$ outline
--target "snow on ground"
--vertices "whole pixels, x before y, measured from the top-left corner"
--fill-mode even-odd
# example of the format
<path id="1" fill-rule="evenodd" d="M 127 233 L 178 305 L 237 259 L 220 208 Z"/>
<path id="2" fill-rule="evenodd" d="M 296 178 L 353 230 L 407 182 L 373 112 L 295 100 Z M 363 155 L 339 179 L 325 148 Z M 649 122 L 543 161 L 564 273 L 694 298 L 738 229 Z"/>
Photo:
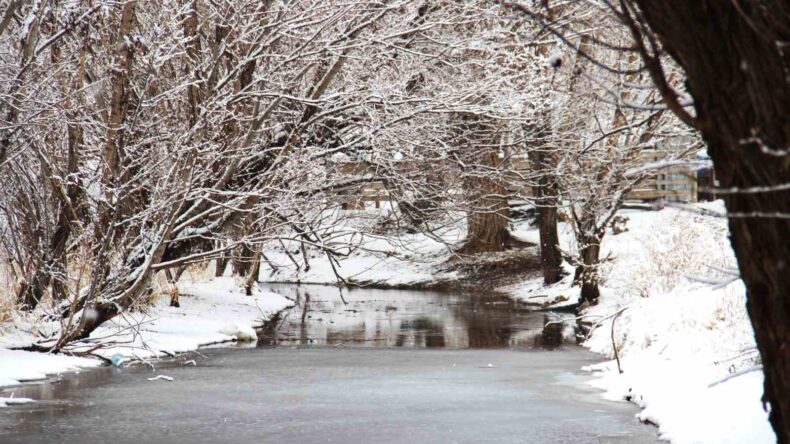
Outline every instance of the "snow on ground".
<path id="1" fill-rule="evenodd" d="M 146 312 L 135 312 L 120 316 L 104 324 L 91 334 L 92 341 L 111 337 L 113 343 L 101 349 L 97 353 L 108 358 L 119 353 L 128 359 L 149 359 L 196 350 L 202 346 L 233 341 L 254 341 L 257 337 L 254 328 L 260 326 L 278 312 L 292 305 L 291 301 L 276 293 L 255 290 L 252 296 L 245 296 L 239 285 L 232 277 L 221 277 L 208 282 L 179 284 L 180 308 L 169 307 L 169 298 L 160 296 Z"/>
<path id="2" fill-rule="evenodd" d="M 146 360 L 194 350 L 202 346 L 233 341 L 253 341 L 257 338 L 254 328 L 260 326 L 278 312 L 292 305 L 291 301 L 278 294 L 256 290 L 252 296 L 247 296 L 240 292 L 238 283 L 230 277 L 216 278 L 208 282 L 179 284 L 181 308 L 169 307 L 169 298 L 161 296 L 144 311 L 127 313 L 107 322 L 93 332 L 88 342 L 71 347 L 76 352 L 100 343 L 104 346 L 94 353 L 108 358 L 119 354 L 126 361 L 134 359 Z M 0 329 L 0 386 L 15 385 L 23 381 L 43 379 L 49 375 L 102 365 L 102 361 L 94 358 L 68 356 L 68 351 L 57 355 L 8 349 L 32 344 L 40 333 L 54 330 L 55 326 L 37 323 L 17 317 L 12 324 Z"/>
<path id="3" fill-rule="evenodd" d="M 82 368 L 101 366 L 101 361 L 95 359 L 61 355 L 55 355 L 0 348 L 0 386 L 16 385 L 24 381 L 30 381 L 40 379 L 45 379 L 48 375 L 71 371 L 77 371 Z M 3 399 L 0 399 L 0 407 L 3 407 Z"/>
<path id="4" fill-rule="evenodd" d="M 659 437 L 674 443 L 690 444 L 703 443 L 731 444 L 754 443 L 775 443 L 776 439 L 761 403 L 763 377 L 760 371 L 749 372 L 717 384 L 727 373 L 726 369 L 711 368 L 710 361 L 702 359 L 691 359 L 681 362 L 678 358 L 672 359 L 647 355 L 633 356 L 623 360 L 624 374 L 618 374 L 614 362 L 591 366 L 598 378 L 592 380 L 592 385 L 604 390 L 606 399 L 621 400 L 625 396 L 644 409 L 637 416 L 640 420 L 659 425 Z"/>
<path id="5" fill-rule="evenodd" d="M 611 254 L 612 260 L 602 267 L 603 283 L 600 303 L 586 311 L 586 320 L 597 326 L 583 344 L 593 351 L 613 358 L 612 335 L 620 356 L 623 373 L 619 373 L 616 362 L 612 361 L 589 367 L 596 377 L 592 384 L 604 390 L 606 398 L 633 401 L 644 409 L 637 418 L 658 425 L 661 438 L 677 443 L 774 443 L 775 438 L 762 405 L 762 375 L 759 371 L 753 333 L 745 308 L 745 289 L 742 282 L 721 271 L 735 268 L 735 259 L 729 243 L 726 220 L 669 208 L 661 211 L 622 211 L 621 215 L 629 217 L 629 231 L 618 235 L 607 233 L 602 246 L 602 258 Z M 578 288 L 571 288 L 569 278 L 546 289 L 539 280 L 525 282 L 510 289 L 519 299 L 532 302 L 550 300 L 562 295 L 578 301 Z M 574 249 L 570 227 L 562 226 L 561 242 L 564 249 Z M 724 213 L 721 201 L 695 206 Z M 538 236 L 535 231 L 521 225 L 520 237 Z"/>
<path id="6" fill-rule="evenodd" d="M 465 231 L 464 223 L 455 223 L 436 230 L 434 238 L 420 233 L 409 234 L 400 232 L 395 235 L 375 235 L 371 233 L 380 213 L 376 210 L 343 210 L 343 214 L 333 215 L 333 220 L 326 225 L 331 226 L 323 236 L 327 244 L 341 253 L 334 268 L 324 253 L 316 249 L 307 248 L 307 266 L 298 242 L 285 242 L 273 245 L 263 253 L 270 264 L 261 265 L 260 280 L 270 282 L 297 282 L 307 284 L 338 284 L 338 275 L 345 280 L 363 284 L 395 287 L 416 285 L 453 278 L 453 273 L 440 271 L 434 266 L 444 262 L 451 254 L 451 247 L 464 239 Z"/>

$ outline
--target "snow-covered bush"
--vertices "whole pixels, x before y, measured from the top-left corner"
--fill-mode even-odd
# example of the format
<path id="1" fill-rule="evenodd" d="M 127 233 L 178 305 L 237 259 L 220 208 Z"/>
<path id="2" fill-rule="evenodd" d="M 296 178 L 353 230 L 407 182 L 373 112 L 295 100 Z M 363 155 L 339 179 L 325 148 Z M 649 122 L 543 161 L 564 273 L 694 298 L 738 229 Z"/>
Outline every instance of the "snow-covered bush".
<path id="1" fill-rule="evenodd" d="M 646 353 L 671 358 L 682 356 L 705 360 L 711 364 L 722 356 L 733 357 L 743 350 L 754 346 L 752 331 L 745 309 L 745 291 L 742 283 L 739 281 L 718 289 L 699 283 L 677 289 L 659 296 L 645 299 L 639 298 L 626 309 L 615 323 L 615 343 L 622 358 Z M 611 337 L 611 323 L 607 320 L 584 345 L 598 352 L 614 358 Z"/>
<path id="2" fill-rule="evenodd" d="M 629 213 L 631 231 L 605 239 L 602 254 L 612 258 L 605 266 L 605 295 L 601 304 L 587 313 L 593 317 L 605 318 L 626 307 L 615 323 L 615 333 L 611 334 L 611 319 L 606 319 L 592 334 L 585 345 L 596 351 L 613 357 L 612 335 L 622 357 L 641 353 L 649 349 L 662 356 L 709 356 L 710 363 L 718 356 L 731 356 L 753 345 L 753 337 L 745 308 L 745 288 L 740 280 L 724 284 L 729 276 L 720 272 L 736 266 L 728 235 L 726 220 L 672 209 L 662 211 Z M 719 203 L 695 205 L 716 207 Z M 722 281 L 719 285 L 710 282 Z"/>
<path id="3" fill-rule="evenodd" d="M 641 244 L 641 258 L 630 265 L 627 271 L 629 278 L 624 280 L 627 284 L 625 290 L 630 294 L 646 297 L 654 294 L 671 292 L 679 286 L 696 279 L 719 279 L 723 276 L 717 269 L 726 269 L 735 267 L 735 260 L 728 238 L 728 231 L 725 220 L 688 213 L 674 212 L 662 215 L 637 239 Z"/>

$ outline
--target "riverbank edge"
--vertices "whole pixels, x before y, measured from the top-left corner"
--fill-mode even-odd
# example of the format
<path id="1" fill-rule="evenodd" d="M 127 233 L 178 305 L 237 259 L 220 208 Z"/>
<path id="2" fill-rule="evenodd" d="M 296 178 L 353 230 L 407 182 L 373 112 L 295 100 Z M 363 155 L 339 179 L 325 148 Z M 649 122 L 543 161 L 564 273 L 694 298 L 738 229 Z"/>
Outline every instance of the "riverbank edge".
<path id="1" fill-rule="evenodd" d="M 0 391 L 13 393 L 14 388 L 23 385 L 50 381 L 64 374 L 76 373 L 110 365 L 113 357 L 120 355 L 120 362 L 136 364 L 174 359 L 187 353 L 194 352 L 202 348 L 249 341 L 249 327 L 257 334 L 272 319 L 293 306 L 293 301 L 277 293 L 258 291 L 252 296 L 242 295 L 229 278 L 220 278 L 204 282 L 181 284 L 178 289 L 186 305 L 202 298 L 206 298 L 188 313 L 181 313 L 182 319 L 175 323 L 171 314 L 179 309 L 169 307 L 164 298 L 149 309 L 144 316 L 154 318 L 158 315 L 164 322 L 159 327 L 166 332 L 169 328 L 173 333 L 148 332 L 156 337 L 152 343 L 170 345 L 140 353 L 132 348 L 122 349 L 113 348 L 96 350 L 83 356 L 78 356 L 67 351 L 53 354 L 22 350 L 36 339 L 31 333 L 27 338 L 12 337 L 7 330 L 0 338 L 7 343 L 0 345 L 0 360 L 3 364 L 0 370 Z M 212 310 L 206 310 L 205 305 L 220 304 L 229 297 L 248 298 L 238 300 L 245 302 L 234 307 L 245 306 L 250 309 L 236 317 L 229 317 L 227 311 L 218 315 L 216 307 Z M 201 332 L 205 339 L 192 342 L 180 341 L 178 336 L 189 334 L 190 330 L 179 331 L 180 324 L 194 324 L 192 331 L 201 327 L 215 330 Z M 0 397 L 0 407 L 4 407 L 8 398 Z M 125 326 L 115 326 L 121 330 Z"/>
<path id="2" fill-rule="evenodd" d="M 61 375 L 66 376 L 77 374 L 83 371 L 88 371 L 113 366 L 112 362 L 103 357 L 95 355 L 90 355 L 85 358 L 98 362 L 98 365 L 57 372 L 58 373 L 48 373 L 45 378 L 27 379 L 19 380 L 18 384 L 0 386 L 0 393 L 5 391 L 30 384 L 44 384 L 57 381 Z M 214 346 L 227 345 L 229 346 L 220 348 L 231 348 L 229 344 L 234 344 L 249 343 L 249 341 L 241 341 L 235 338 L 225 340 L 200 344 L 197 350 L 179 352 L 172 354 L 168 354 L 162 357 L 146 360 L 133 358 L 125 363 L 127 365 L 147 365 L 148 363 L 169 362 L 173 362 L 178 358 L 191 353 L 195 353 L 199 350 L 207 348 L 217 348 Z M 289 306 L 271 315 L 270 318 L 262 321 L 261 325 L 252 326 L 257 332 L 266 329 L 272 322 L 277 320 L 281 315 L 293 306 Z M 35 400 L 20 402 L 23 398 L 8 398 L 0 397 L 0 407 L 4 407 L 8 405 L 35 402 Z M 19 349 L 8 349 L 16 351 L 24 351 L 28 353 L 39 353 L 41 352 L 27 351 Z M 2 405 L 5 401 L 6 405 Z"/>

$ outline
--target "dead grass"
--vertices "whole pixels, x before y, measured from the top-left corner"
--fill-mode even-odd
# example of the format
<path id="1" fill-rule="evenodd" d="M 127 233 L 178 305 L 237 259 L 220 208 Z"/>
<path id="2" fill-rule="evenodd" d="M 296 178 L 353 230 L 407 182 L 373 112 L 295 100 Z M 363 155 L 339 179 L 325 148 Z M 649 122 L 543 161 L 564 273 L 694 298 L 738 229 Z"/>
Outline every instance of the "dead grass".
<path id="1" fill-rule="evenodd" d="M 15 299 L 10 277 L 4 267 L 4 265 L 0 265 L 0 323 L 10 322 L 13 312 L 17 310 L 17 305 Z"/>
<path id="2" fill-rule="evenodd" d="M 188 266 L 179 279 L 179 283 L 205 282 L 214 278 L 214 261 L 194 264 Z M 167 280 L 164 272 L 158 272 L 154 277 L 152 281 L 152 286 L 153 290 L 149 298 L 143 303 L 147 305 L 153 304 L 160 297 L 165 297 L 169 299 L 178 291 L 177 287 L 170 284 Z"/>
<path id="3" fill-rule="evenodd" d="M 13 282 L 4 262 L 0 262 L 0 324 L 8 322 L 13 318 L 14 313 L 18 311 Z M 90 260 L 85 260 L 86 256 L 82 254 L 82 249 L 69 257 L 68 271 L 70 287 L 75 288 L 89 284 L 90 271 Z M 178 289 L 168 283 L 163 272 L 155 274 L 152 283 L 153 290 L 149 296 L 137 304 L 137 308 L 141 309 L 154 303 L 160 296 L 170 298 Z M 213 262 L 202 263 L 190 265 L 181 277 L 180 282 L 201 282 L 209 280 L 214 277 L 214 271 Z M 52 301 L 48 293 L 41 302 L 42 305 L 51 305 Z"/>

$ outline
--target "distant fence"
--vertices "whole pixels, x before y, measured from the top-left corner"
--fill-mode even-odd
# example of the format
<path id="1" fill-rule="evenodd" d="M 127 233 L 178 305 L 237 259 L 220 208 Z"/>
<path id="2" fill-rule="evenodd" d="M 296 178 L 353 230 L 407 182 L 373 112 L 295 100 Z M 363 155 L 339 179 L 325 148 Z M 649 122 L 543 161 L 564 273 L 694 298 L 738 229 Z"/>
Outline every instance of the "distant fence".
<path id="1" fill-rule="evenodd" d="M 697 172 L 689 167 L 678 166 L 660 169 L 654 174 L 641 181 L 627 196 L 627 200 L 652 201 L 663 199 L 669 201 L 696 202 L 698 194 Z M 391 197 L 383 182 L 375 180 L 376 169 L 366 162 L 352 162 L 337 163 L 337 171 L 344 174 L 373 174 L 374 178 L 369 182 L 341 188 L 335 190 L 332 199 L 345 209 L 352 210 L 361 210 L 368 207 L 367 203 L 372 202 L 375 208 L 381 208 L 382 203 L 391 201 Z M 508 159 L 508 167 L 517 171 L 528 171 L 531 167 L 527 157 L 519 156 Z M 533 193 L 531 187 L 527 185 L 519 186 L 516 180 L 509 180 L 511 193 L 526 197 L 530 197 Z M 666 152 L 650 150 L 646 150 L 641 153 L 645 164 L 658 161 L 666 157 Z M 404 163 L 398 167 L 406 169 L 417 167 L 412 160 Z"/>

